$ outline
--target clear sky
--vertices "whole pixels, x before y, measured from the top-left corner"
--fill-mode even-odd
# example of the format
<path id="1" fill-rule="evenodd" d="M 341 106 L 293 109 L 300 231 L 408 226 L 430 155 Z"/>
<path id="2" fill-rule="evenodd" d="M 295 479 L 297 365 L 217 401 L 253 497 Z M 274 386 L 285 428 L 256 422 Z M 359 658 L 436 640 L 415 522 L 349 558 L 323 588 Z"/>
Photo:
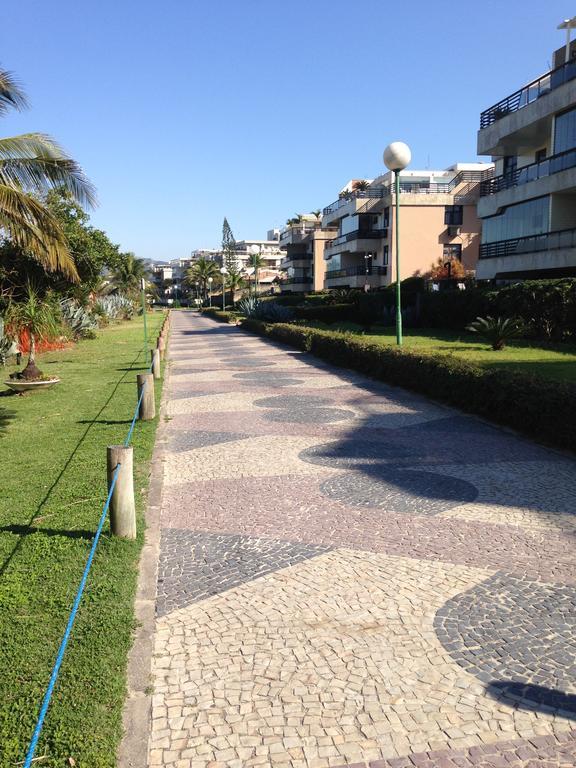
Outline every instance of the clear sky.
<path id="1" fill-rule="evenodd" d="M 285 218 L 330 204 L 349 178 L 373 177 L 382 171 L 381 150 L 392 140 L 405 140 L 413 149 L 413 168 L 442 168 L 456 161 L 476 161 L 475 141 L 480 112 L 549 68 L 552 51 L 564 43 L 564 33 L 555 29 L 560 20 L 576 14 L 576 3 L 534 0 L 407 0 L 398 3 L 387 0 L 206 0 L 97 0 L 22 0 L 5 8 L 1 28 L 1 66 L 16 73 L 28 93 L 32 109 L 4 120 L 3 135 L 34 130 L 50 133 L 79 161 L 98 188 L 100 204 L 91 219 L 126 250 L 134 250 L 139 257 L 162 259 L 185 257 L 193 248 L 219 246 L 223 216 L 227 216 L 237 239 L 264 238 L 267 229 L 284 224 Z"/>

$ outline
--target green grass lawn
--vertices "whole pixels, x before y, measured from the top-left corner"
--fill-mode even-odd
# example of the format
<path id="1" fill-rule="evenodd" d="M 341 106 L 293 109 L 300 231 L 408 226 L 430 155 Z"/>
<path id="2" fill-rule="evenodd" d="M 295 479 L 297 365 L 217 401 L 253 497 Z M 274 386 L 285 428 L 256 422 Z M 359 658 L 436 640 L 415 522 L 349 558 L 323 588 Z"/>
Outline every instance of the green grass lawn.
<path id="1" fill-rule="evenodd" d="M 95 340 L 84 341 L 74 347 L 40 356 L 39 366 L 46 373 L 59 374 L 62 383 L 48 391 L 22 396 L 2 396 L 0 400 L 0 767 L 5 768 L 23 760 L 106 495 L 106 445 L 123 443 L 136 405 L 136 373 L 149 367 L 143 349 L 142 319 L 102 329 Z M 67 767 L 71 756 L 79 768 L 113 768 L 122 728 L 121 715 L 125 692 L 125 667 L 134 624 L 133 607 L 138 558 L 143 538 L 143 505 L 157 421 L 137 423 L 133 438 L 139 538 L 135 543 L 111 539 L 107 522 L 101 539 L 36 754 L 49 756 L 34 765 Z M 162 323 L 162 314 L 149 315 L 148 324 L 151 339 Z M 4 381 L 13 368 L 1 369 Z"/>
<path id="2" fill-rule="evenodd" d="M 519 340 L 511 340 L 502 351 L 493 351 L 489 345 L 473 334 L 460 333 L 430 329 L 409 330 L 404 331 L 404 348 L 422 353 L 431 353 L 452 354 L 484 366 L 518 370 L 557 380 L 576 381 L 576 346 L 564 344 L 539 346 L 535 343 Z M 396 345 L 395 329 L 374 327 L 369 332 L 364 334 L 359 326 L 353 323 L 345 322 L 329 325 L 312 321 L 309 326 L 333 331 L 349 331 L 361 335 L 368 340 L 384 344 Z"/>

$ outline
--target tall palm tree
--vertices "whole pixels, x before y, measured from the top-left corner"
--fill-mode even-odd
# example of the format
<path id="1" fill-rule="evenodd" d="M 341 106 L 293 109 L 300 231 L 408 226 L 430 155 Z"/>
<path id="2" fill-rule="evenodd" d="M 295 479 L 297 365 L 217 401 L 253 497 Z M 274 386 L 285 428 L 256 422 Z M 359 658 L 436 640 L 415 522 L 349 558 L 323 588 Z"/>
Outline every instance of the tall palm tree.
<path id="1" fill-rule="evenodd" d="M 144 260 L 137 258 L 134 253 L 129 252 L 122 255 L 122 259 L 120 263 L 112 272 L 108 284 L 108 292 L 115 291 L 131 297 L 137 296 L 140 292 L 142 279 L 147 280 L 149 273 Z"/>
<path id="2" fill-rule="evenodd" d="M 0 227 L 14 243 L 34 257 L 48 271 L 62 271 L 69 279 L 78 280 L 78 275 L 64 233 L 58 221 L 41 201 L 51 189 L 65 190 L 80 205 L 95 205 L 95 191 L 78 164 L 65 153 L 52 138 L 42 133 L 28 133 L 22 135 L 0 139 Z M 10 72 L 0 69 L 0 116 L 6 114 L 10 109 L 23 110 L 28 104 L 24 93 Z"/>
<path id="3" fill-rule="evenodd" d="M 217 263 L 204 257 L 200 257 L 187 271 L 186 276 L 186 281 L 189 286 L 194 285 L 198 281 L 203 299 L 207 298 L 209 278 L 220 278 L 220 273 Z"/>
<path id="4" fill-rule="evenodd" d="M 259 279 L 259 270 L 265 266 L 265 260 L 261 253 L 250 254 L 248 258 L 248 265 L 254 269 L 254 276 L 255 294 L 258 295 Z"/>

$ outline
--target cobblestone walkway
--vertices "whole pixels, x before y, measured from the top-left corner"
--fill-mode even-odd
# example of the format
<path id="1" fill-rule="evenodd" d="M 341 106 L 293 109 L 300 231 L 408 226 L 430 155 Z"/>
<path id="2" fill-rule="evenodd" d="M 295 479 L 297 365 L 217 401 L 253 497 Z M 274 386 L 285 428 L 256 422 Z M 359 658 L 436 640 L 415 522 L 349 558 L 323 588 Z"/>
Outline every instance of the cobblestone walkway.
<path id="1" fill-rule="evenodd" d="M 569 459 L 453 411 L 226 326 L 185 313 L 174 313 L 170 347 L 171 367 L 165 449 L 155 645 L 153 717 L 148 765 L 172 768 L 324 768 L 330 766 L 448 768 L 523 768 L 576 766 L 576 633 L 575 512 L 576 464 Z"/>

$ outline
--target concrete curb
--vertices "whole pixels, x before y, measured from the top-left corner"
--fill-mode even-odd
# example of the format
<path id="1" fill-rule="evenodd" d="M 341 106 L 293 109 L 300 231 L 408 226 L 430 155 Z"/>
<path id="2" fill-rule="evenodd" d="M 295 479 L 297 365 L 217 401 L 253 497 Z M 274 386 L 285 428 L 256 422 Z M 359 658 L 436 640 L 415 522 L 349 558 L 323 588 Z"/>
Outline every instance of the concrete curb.
<path id="1" fill-rule="evenodd" d="M 170 354 L 165 364 L 163 389 L 155 445 L 151 461 L 151 475 L 145 515 L 146 527 L 144 543 L 140 557 L 137 590 L 135 600 L 135 615 L 136 629 L 133 644 L 128 657 L 127 676 L 127 696 L 123 711 L 123 737 L 118 750 L 117 768 L 146 768 L 148 761 L 148 747 L 151 728 L 152 681 L 151 670 L 154 645 L 157 574 L 160 545 L 160 521 L 165 449 L 166 412 L 170 377 Z"/>

